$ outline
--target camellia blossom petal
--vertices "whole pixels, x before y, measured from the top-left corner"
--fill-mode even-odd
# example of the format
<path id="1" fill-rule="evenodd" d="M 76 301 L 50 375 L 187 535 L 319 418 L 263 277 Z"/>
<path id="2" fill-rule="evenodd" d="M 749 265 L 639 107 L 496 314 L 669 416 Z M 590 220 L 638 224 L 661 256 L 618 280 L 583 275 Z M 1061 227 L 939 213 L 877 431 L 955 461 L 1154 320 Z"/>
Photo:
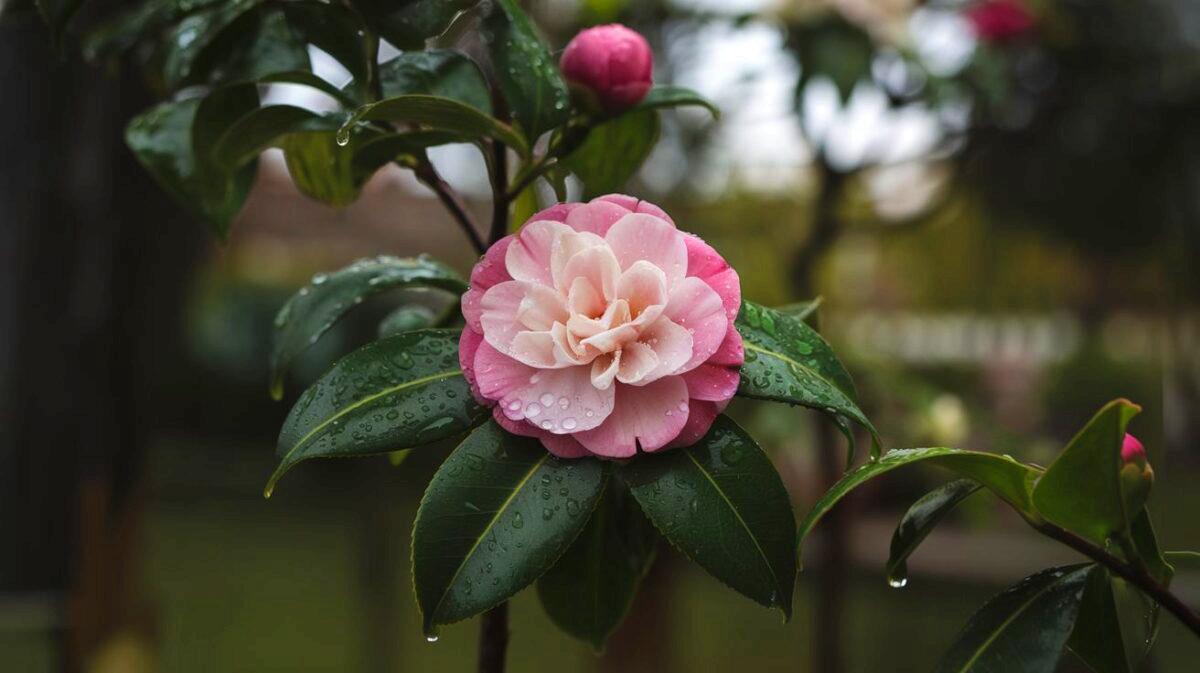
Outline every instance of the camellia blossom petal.
<path id="1" fill-rule="evenodd" d="M 504 238 L 489 249 L 471 273 L 471 286 L 461 302 L 467 325 L 460 340 L 460 363 L 476 397 L 493 408 L 493 418 L 511 433 L 538 438 L 549 452 L 566 459 L 590 455 L 616 459 L 691 444 L 702 437 L 737 390 L 744 351 L 734 324 L 741 298 L 738 274 L 705 242 L 676 228 L 674 221 L 658 207 L 625 195 L 608 195 L 586 203 L 558 204 L 533 216 L 516 234 Z"/>

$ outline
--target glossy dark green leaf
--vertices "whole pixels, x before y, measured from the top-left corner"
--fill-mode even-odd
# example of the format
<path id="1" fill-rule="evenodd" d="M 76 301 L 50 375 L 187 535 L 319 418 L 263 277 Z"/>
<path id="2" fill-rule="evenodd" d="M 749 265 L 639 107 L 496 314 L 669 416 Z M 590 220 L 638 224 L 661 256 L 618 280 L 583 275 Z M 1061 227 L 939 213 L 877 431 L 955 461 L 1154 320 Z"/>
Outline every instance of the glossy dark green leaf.
<path id="1" fill-rule="evenodd" d="M 219 238 L 225 239 L 232 221 L 242 207 L 254 177 L 255 165 L 248 165 L 234 172 L 229 179 L 228 188 L 214 189 L 211 185 L 222 183 L 214 176 L 205 177 L 204 170 L 193 150 L 192 127 L 201 99 L 189 99 L 184 101 L 163 103 L 132 119 L 126 130 L 126 142 L 141 164 L 151 173 L 158 183 L 182 205 L 210 226 Z"/>
<path id="2" fill-rule="evenodd" d="M 720 118 L 720 110 L 716 105 L 696 92 L 684 87 L 669 85 L 659 85 L 652 88 L 645 97 L 632 112 L 665 108 L 688 106 L 700 106 L 706 108 L 716 118 Z"/>
<path id="3" fill-rule="evenodd" d="M 213 145 L 212 154 L 215 161 L 222 166 L 233 167 L 242 165 L 258 157 L 261 152 L 272 146 L 277 146 L 283 137 L 292 133 L 304 131 L 329 131 L 331 126 L 336 130 L 337 124 L 332 124 L 320 115 L 307 109 L 289 105 L 271 105 L 255 109 L 226 127 Z"/>
<path id="4" fill-rule="evenodd" d="M 477 4 L 479 0 L 355 0 L 354 4 L 367 19 L 369 25 L 390 43 L 403 50 L 419 50 L 423 48 L 426 40 L 441 35 L 461 12 Z"/>
<path id="5" fill-rule="evenodd" d="M 379 65 L 379 76 L 384 97 L 389 98 L 409 94 L 425 94 L 459 101 L 488 115 L 492 114 L 491 97 L 487 83 L 477 65 L 462 53 L 452 50 L 430 50 L 404 53 Z"/>
<path id="6" fill-rule="evenodd" d="M 1064 528 L 1102 544 L 1114 533 L 1128 530 L 1133 516 L 1125 511 L 1119 476 L 1121 465 L 1120 452 L 1127 424 L 1141 408 L 1125 400 L 1117 400 L 1105 406 L 1073 439 L 1049 467 L 1038 483 L 1033 494 L 1034 503 L 1043 517 Z"/>
<path id="7" fill-rule="evenodd" d="M 536 439 L 511 435 L 491 420 L 468 436 L 440 467 L 423 496 L 414 525 L 412 551 L 414 586 L 426 634 L 435 635 L 437 625 L 452 623 L 480 613 L 513 596 L 551 568 L 584 528 L 603 490 L 608 475 L 604 464 L 594 459 L 561 460 L 548 453 Z"/>
<path id="8" fill-rule="evenodd" d="M 1082 595 L 1091 566 L 1085 565 L 1049 569 L 1031 576 L 993 598 L 973 615 L 937 668 L 937 673 L 1054 673 L 1076 621 Z"/>
<path id="9" fill-rule="evenodd" d="M 718 417 L 707 435 L 692 447 L 639 455 L 619 468 L 619 474 L 631 490 L 646 515 L 670 542 L 721 582 L 766 607 L 778 607 L 790 618 L 796 569 L 795 521 L 788 495 L 773 464 L 753 439 L 727 416 Z"/>
<path id="10" fill-rule="evenodd" d="M 907 559 L 928 535 L 958 504 L 981 488 L 979 483 L 969 479 L 959 479 L 946 484 L 928 493 L 914 503 L 905 513 L 893 534 L 886 569 L 888 581 L 892 586 L 902 586 L 907 583 Z"/>
<path id="11" fill-rule="evenodd" d="M 382 339 L 400 333 L 432 327 L 436 318 L 433 311 L 423 306 L 414 305 L 401 307 L 390 313 L 382 320 L 377 329 L 378 337 Z"/>
<path id="12" fill-rule="evenodd" d="M 283 12 L 269 4 L 232 24 L 203 52 L 193 68 L 193 77 L 188 81 L 221 83 L 240 81 L 254 81 L 273 73 L 311 70 L 311 65 L 305 40 L 288 21 Z"/>
<path id="13" fill-rule="evenodd" d="M 253 17 L 249 16 L 258 4 L 258 0 L 229 0 L 186 16 L 170 31 L 164 41 L 162 64 L 163 79 L 169 88 L 175 89 L 188 82 L 192 82 L 205 77 L 202 65 L 208 56 L 206 52 L 215 44 L 226 30 L 235 29 L 239 32 L 234 38 L 245 38 L 252 34 L 254 27 Z"/>
<path id="14" fill-rule="evenodd" d="M 538 581 L 537 588 L 542 605 L 554 623 L 570 635 L 588 642 L 598 651 L 624 618 L 653 559 L 658 535 L 628 491 L 622 484 L 612 480 L 584 530 L 553 567 Z"/>
<path id="15" fill-rule="evenodd" d="M 531 142 L 544 133 L 565 123 L 570 113 L 570 94 L 553 56 L 538 34 L 529 18 L 514 0 L 495 0 L 492 11 L 483 22 L 483 35 L 488 44 L 495 78 L 512 115 Z"/>
<path id="16" fill-rule="evenodd" d="M 923 462 L 948 470 L 960 477 L 974 480 L 991 491 L 1023 514 L 1035 516 L 1030 495 L 1035 481 L 1041 473 L 1037 469 L 1019 462 L 1007 456 L 952 448 L 893 449 L 875 461 L 867 463 L 846 474 L 817 501 L 800 526 L 799 537 L 801 544 L 823 516 L 844 497 L 862 484 L 898 468 Z"/>
<path id="17" fill-rule="evenodd" d="M 744 300 L 735 325 L 742 336 L 745 355 L 738 395 L 805 406 L 833 416 L 839 415 L 851 419 L 870 431 L 873 439 L 872 455 L 877 455 L 879 448 L 878 436 L 873 426 L 857 405 L 857 395 L 852 379 L 823 338 L 803 321 L 774 309 L 773 310 Z"/>
<path id="18" fill-rule="evenodd" d="M 1149 655 L 1158 635 L 1161 611 L 1160 606 L 1137 588 L 1119 577 L 1110 575 L 1110 582 L 1115 610 L 1120 627 L 1118 631 L 1131 671 L 1141 671 L 1146 659 Z"/>
<path id="19" fill-rule="evenodd" d="M 369 297 L 384 291 L 401 288 L 430 287 L 457 294 L 464 293 L 468 285 L 456 272 L 440 263 L 424 257 L 404 258 L 382 256 L 360 260 L 336 272 L 314 276 L 310 284 L 300 289 L 280 310 L 275 319 L 275 332 L 271 360 L 271 394 L 277 399 L 282 398 L 282 376 L 295 357 L 312 345 L 342 316 Z"/>
<path id="20" fill-rule="evenodd" d="M 36 0 L 35 4 L 50 29 L 52 38 L 56 43 L 60 43 L 70 21 L 84 3 L 84 0 Z"/>
<path id="21" fill-rule="evenodd" d="M 457 349 L 459 334 L 458 330 L 420 330 L 401 334 L 366 345 L 340 360 L 300 396 L 284 423 L 275 449 L 279 464 L 263 492 L 269 498 L 280 476 L 299 462 L 314 458 L 367 456 L 420 446 L 457 435 L 482 422 L 489 413 L 476 403 L 459 367 Z"/>
<path id="22" fill-rule="evenodd" d="M 1125 650 L 1110 578 L 1106 569 L 1096 564 L 1089 572 L 1082 598 L 1077 620 L 1068 643 L 1069 647 L 1095 673 L 1131 673 Z"/>
<path id="23" fill-rule="evenodd" d="M 354 11 L 344 4 L 319 0 L 293 0 L 279 4 L 289 22 L 304 40 L 327 53 L 342 65 L 354 77 L 362 81 L 367 73 L 371 56 L 367 51 L 366 42 L 362 36 L 363 26 Z M 356 100 L 362 100 L 366 90 L 356 90 Z"/>
<path id="24" fill-rule="evenodd" d="M 369 121 L 404 122 L 423 125 L 431 130 L 449 132 L 460 136 L 464 139 L 478 140 L 487 137 L 495 138 L 514 148 L 523 155 L 528 155 L 529 148 L 523 137 L 511 127 L 481 112 L 473 107 L 452 99 L 421 94 L 414 94 L 395 97 L 362 107 L 355 114 L 349 122 Z"/>
<path id="25" fill-rule="evenodd" d="M 132 48 L 148 35 L 155 31 L 160 30 L 171 20 L 177 17 L 177 9 L 174 4 L 160 0 L 143 0 L 133 6 L 114 12 L 85 34 L 82 41 L 82 51 L 86 59 L 93 62 L 106 57 L 118 55 Z"/>
<path id="26" fill-rule="evenodd" d="M 658 139 L 659 133 L 659 121 L 656 112 L 647 110 L 629 113 L 602 123 L 591 129 L 583 143 L 559 162 L 574 173 L 584 183 L 584 197 L 589 198 L 620 191 L 646 160 Z"/>

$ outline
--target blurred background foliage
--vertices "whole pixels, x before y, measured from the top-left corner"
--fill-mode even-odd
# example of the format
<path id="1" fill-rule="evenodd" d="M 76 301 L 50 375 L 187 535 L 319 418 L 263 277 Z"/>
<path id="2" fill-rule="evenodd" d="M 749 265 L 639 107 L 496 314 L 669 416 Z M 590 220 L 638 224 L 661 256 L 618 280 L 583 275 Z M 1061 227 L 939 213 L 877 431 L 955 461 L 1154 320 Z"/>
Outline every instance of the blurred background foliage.
<path id="1" fill-rule="evenodd" d="M 1200 153 L 1200 5 L 1192 0 L 532 0 L 524 3 L 557 49 L 582 26 L 619 20 L 645 33 L 657 51 L 656 79 L 694 88 L 724 108 L 719 123 L 690 108 L 664 114 L 662 141 L 627 191 L 662 204 L 683 227 L 704 236 L 740 271 L 745 297 L 767 305 L 822 295 L 820 326 L 856 377 L 865 405 L 888 446 L 957 445 L 1046 462 L 1102 402 L 1124 395 L 1146 407 L 1134 425 L 1156 465 L 1159 534 L 1169 548 L 1196 547 L 1200 472 Z M 472 658 L 472 627 L 448 628 L 436 646 L 424 643 L 411 597 L 405 534 L 424 483 L 449 447 L 415 453 L 398 469 L 385 459 L 305 464 L 270 503 L 259 498 L 283 408 L 266 396 L 268 338 L 274 310 L 310 275 L 365 255 L 431 253 L 466 271 L 473 257 L 430 193 L 394 168 L 380 172 L 351 207 L 333 211 L 298 194 L 277 151 L 268 152 L 229 243 L 220 247 L 160 196 L 112 136 L 159 82 L 106 56 L 89 65 L 53 53 L 28 2 L 0 0 L 1 139 L 0 214 L 10 274 L 4 293 L 4 427 L 15 429 L 1 447 L 0 668 L 15 671 L 369 671 L 466 670 Z M 974 499 L 909 562 L 913 580 L 903 592 L 887 588 L 882 567 L 891 528 L 903 509 L 943 475 L 913 471 L 847 501 L 839 537 L 846 563 L 840 616 L 820 608 L 828 577 L 819 568 L 801 573 L 796 619 L 788 625 L 709 581 L 665 549 L 633 613 L 602 658 L 556 632 L 526 594 L 516 600 L 511 670 L 682 671 L 756 666 L 763 670 L 928 671 L 973 609 L 1002 585 L 1071 556 L 1023 531 L 1019 520 Z M 816 418 L 801 410 L 739 402 L 733 411 L 768 446 L 801 509 L 817 498 L 823 483 Z M 334 357 L 371 338 L 379 317 L 413 297 L 391 296 L 363 308 L 308 353 L 296 381 L 311 382 Z M 1200 646 L 1167 618 L 1149 670 L 1187 673 L 1200 657 Z M 431 153 L 440 170 L 484 213 L 485 181 L 459 146 Z M 80 294 L 97 235 L 138 273 Z M 120 340 L 89 340 L 89 306 L 111 304 Z M 118 527 L 91 508 L 97 483 L 133 517 Z M 58 350 L 79 345 L 104 371 L 46 365 Z M 109 412 L 116 373 L 136 371 L 133 405 Z M 82 402 L 63 411 L 54 392 L 83 376 L 93 381 Z M 323 101 L 280 84 L 269 95 L 318 109 Z M 130 450 L 99 455 L 84 449 L 95 431 Z M 74 419 L 31 449 L 21 431 Z M 1194 604 L 1200 600 L 1200 575 L 1182 573 L 1175 586 Z M 341 85 L 337 64 L 313 48 L 314 71 Z M 31 359 L 47 382 L 32 390 L 19 387 Z M 83 474 L 68 491 L 54 490 L 55 473 Z M 138 203 L 131 220 L 113 203 L 121 196 Z M 137 430 L 122 443 L 121 418 Z M 125 59 L 149 63 L 144 48 Z"/>

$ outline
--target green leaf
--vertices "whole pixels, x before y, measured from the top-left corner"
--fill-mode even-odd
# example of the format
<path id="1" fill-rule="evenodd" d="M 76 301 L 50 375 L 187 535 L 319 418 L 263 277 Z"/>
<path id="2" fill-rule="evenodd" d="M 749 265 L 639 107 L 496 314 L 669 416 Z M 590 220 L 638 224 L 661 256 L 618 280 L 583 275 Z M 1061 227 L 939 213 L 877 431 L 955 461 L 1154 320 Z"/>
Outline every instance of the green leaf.
<path id="1" fill-rule="evenodd" d="M 403 464 L 411 453 L 413 449 L 402 449 L 404 450 L 395 451 L 388 453 L 389 463 L 394 467 L 398 467 Z"/>
<path id="2" fill-rule="evenodd" d="M 925 462 L 950 471 L 960 477 L 974 480 L 1005 501 L 1026 517 L 1036 516 L 1031 499 L 1031 490 L 1040 472 L 1007 456 L 952 448 L 916 448 L 891 450 L 875 461 L 866 464 L 846 474 L 817 501 L 799 528 L 799 537 L 801 544 L 823 516 L 844 497 L 861 485 L 892 470 L 921 462 Z"/>
<path id="3" fill-rule="evenodd" d="M 1165 560 L 1176 564 L 1186 566 L 1196 570 L 1200 570 L 1200 552 L 1188 551 L 1172 551 L 1164 553 Z"/>
<path id="4" fill-rule="evenodd" d="M 833 416 L 839 415 L 849 418 L 866 428 L 873 437 L 873 457 L 879 452 L 878 433 L 857 404 L 857 394 L 852 380 L 829 346 L 819 334 L 801 320 L 776 310 L 744 301 L 735 324 L 742 337 L 745 355 L 738 395 L 753 398 L 806 406 Z"/>
<path id="5" fill-rule="evenodd" d="M 148 35 L 163 28 L 171 20 L 177 17 L 177 7 L 172 3 L 162 2 L 162 0 L 144 0 L 136 5 L 113 13 L 85 34 L 82 41 L 82 49 L 85 59 L 93 63 L 102 58 L 123 53 L 136 45 Z"/>
<path id="6" fill-rule="evenodd" d="M 493 10 L 483 22 L 483 34 L 489 48 L 496 80 L 511 113 L 529 140 L 534 141 L 544 133 L 565 123 L 570 115 L 570 97 L 568 88 L 559 71 L 554 57 L 538 35 L 531 21 L 514 0 L 495 0 Z"/>
<path id="7" fill-rule="evenodd" d="M 173 90 L 187 83 L 203 80 L 208 76 L 205 67 L 206 59 L 210 59 L 209 49 L 229 30 L 233 30 L 235 38 L 243 38 L 252 34 L 255 26 L 250 12 L 258 6 L 258 0 L 232 0 L 224 3 L 216 3 L 211 7 L 186 16 L 171 30 L 163 41 L 162 74 L 167 87 Z"/>
<path id="8" fill-rule="evenodd" d="M 599 504 L 581 534 L 551 569 L 537 581 L 539 599 L 551 620 L 568 634 L 588 642 L 598 651 L 602 650 L 605 642 L 625 617 L 641 582 L 652 562 L 658 537 L 657 533 L 626 488 L 611 480 Z"/>
<path id="9" fill-rule="evenodd" d="M 608 475 L 604 464 L 594 459 L 561 460 L 548 453 L 536 439 L 512 435 L 504 431 L 492 420 L 469 435 L 436 472 L 420 504 L 413 530 L 412 558 L 415 589 L 426 635 L 435 635 L 437 625 L 452 623 L 480 613 L 508 599 L 546 572 L 579 535 L 600 497 Z"/>
<path id="10" fill-rule="evenodd" d="M 1041 515 L 1057 525 L 1102 544 L 1113 534 L 1129 530 L 1132 516 L 1126 512 L 1119 479 L 1121 465 L 1120 451 L 1128 422 L 1140 411 L 1139 407 L 1125 400 L 1116 400 L 1105 406 L 1072 440 L 1046 471 L 1034 490 L 1033 501 Z"/>
<path id="11" fill-rule="evenodd" d="M 640 455 L 620 467 L 618 473 L 629 486 L 646 515 L 669 541 L 721 582 L 766 607 L 778 607 L 790 619 L 796 570 L 795 523 L 789 497 L 771 461 L 753 439 L 730 419 L 720 415 L 706 436 L 690 448 Z"/>
<path id="12" fill-rule="evenodd" d="M 937 668 L 935 673 L 1007 673 L 1013 671 L 1024 673 L 1053 673 L 1077 619 L 1081 596 L 1092 566 L 1084 565 L 1049 569 L 1031 576 L 993 598 L 973 615 Z"/>
<path id="13" fill-rule="evenodd" d="M 359 108 L 343 129 L 360 121 L 406 122 L 423 125 L 432 130 L 451 132 L 462 137 L 464 142 L 475 141 L 483 137 L 490 137 L 501 141 L 512 147 L 524 156 L 528 156 L 529 148 L 523 137 L 512 128 L 468 105 L 452 99 L 421 94 L 411 94 L 391 98 Z"/>
<path id="14" fill-rule="evenodd" d="M 808 322 L 817 315 L 817 311 L 823 302 L 823 297 L 818 297 L 812 300 L 803 302 L 797 302 L 783 306 L 775 307 L 775 310 L 790 316 L 797 320 Z"/>
<path id="15" fill-rule="evenodd" d="M 345 92 L 311 72 L 301 70 L 299 71 L 288 71 L 271 73 L 258 78 L 259 83 L 268 84 L 273 83 L 296 84 L 310 87 L 328 95 L 347 108 L 356 107 L 358 103 Z"/>
<path id="16" fill-rule="evenodd" d="M 477 109 L 488 116 L 492 114 L 491 97 L 487 83 L 477 65 L 462 53 L 452 50 L 431 50 L 404 53 L 380 65 L 379 74 L 384 97 L 389 98 L 410 94 L 425 94 L 455 100 Z"/>
<path id="17" fill-rule="evenodd" d="M 243 205 L 253 180 L 256 166 L 249 165 L 233 173 L 227 189 L 214 190 L 211 185 L 220 183 L 211 177 L 205 178 L 202 173 L 205 167 L 199 164 L 193 150 L 192 126 L 201 100 L 195 98 L 182 101 L 163 103 L 143 113 L 131 121 L 126 130 L 126 142 L 139 161 L 177 202 L 210 226 L 219 238 L 223 239 L 227 236 L 230 224 Z"/>
<path id="18" fill-rule="evenodd" d="M 298 291 L 280 310 L 275 319 L 275 330 L 270 367 L 272 394 L 276 399 L 282 398 L 282 376 L 294 359 L 316 341 L 340 318 L 367 298 L 384 291 L 401 288 L 430 287 L 457 294 L 464 293 L 468 285 L 456 272 L 436 261 L 424 257 L 404 258 L 382 256 L 360 260 L 336 272 L 314 276 L 311 283 Z"/>
<path id="19" fill-rule="evenodd" d="M 788 48 L 795 52 L 801 69 L 801 75 L 797 84 L 797 103 L 803 100 L 801 96 L 806 87 L 814 78 L 827 77 L 836 87 L 843 103 L 847 101 L 858 83 L 871 78 L 871 63 L 875 53 L 874 42 L 865 30 L 836 12 L 822 13 L 815 21 L 795 22 L 788 26 Z"/>
<path id="20" fill-rule="evenodd" d="M 584 184 L 584 197 L 588 198 L 619 191 L 641 166 L 649 155 L 658 139 L 659 133 L 659 122 L 657 114 L 652 111 L 632 112 L 602 123 L 591 129 L 583 143 L 575 150 L 561 160 L 561 164 L 571 170 Z"/>
<path id="21" fill-rule="evenodd" d="M 253 110 L 226 127 L 214 144 L 212 151 L 213 158 L 218 164 L 231 168 L 239 166 L 257 158 L 261 152 L 272 146 L 278 146 L 283 136 L 302 131 L 328 131 L 331 123 L 321 116 L 307 109 L 289 105 L 271 105 Z"/>
<path id="22" fill-rule="evenodd" d="M 369 344 L 343 358 L 300 396 L 284 423 L 275 449 L 279 464 L 263 492 L 269 498 L 279 478 L 298 462 L 314 458 L 351 457 L 379 454 L 420 446 L 459 434 L 483 421 L 489 413 L 475 401 L 460 369 L 457 356 L 458 330 L 421 330 L 402 334 Z"/>
<path id="23" fill-rule="evenodd" d="M 199 82 L 205 75 L 210 82 L 254 81 L 272 73 L 310 70 L 311 65 L 304 39 L 291 25 L 281 10 L 266 6 L 232 24 L 203 52 L 193 68 L 193 77 L 190 81 Z M 240 26 L 246 24 L 244 31 Z"/>
<path id="24" fill-rule="evenodd" d="M 928 493 L 913 504 L 903 516 L 893 535 L 890 548 L 890 554 L 886 566 L 888 581 L 892 586 L 904 586 L 907 582 L 906 560 L 927 536 L 958 504 L 981 488 L 979 483 L 969 479 L 963 479 L 950 482 Z"/>
<path id="25" fill-rule="evenodd" d="M 1082 598 L 1077 620 L 1068 643 L 1070 649 L 1096 673 L 1131 673 L 1123 642 L 1120 624 L 1109 575 L 1105 568 L 1096 564 L 1089 572 Z"/>
<path id="26" fill-rule="evenodd" d="M 435 316 L 431 310 L 421 305 L 403 306 L 387 315 L 377 328 L 378 336 L 381 339 L 401 333 L 434 326 Z"/>
<path id="27" fill-rule="evenodd" d="M 386 164 L 395 161 L 409 167 L 426 156 L 425 151 L 432 147 L 454 143 L 469 142 L 469 140 L 455 134 L 439 131 L 416 131 L 403 133 L 392 133 L 375 136 L 360 143 L 353 149 L 353 164 L 357 172 L 363 175 L 371 175 Z"/>
<path id="28" fill-rule="evenodd" d="M 353 148 L 343 147 L 337 142 L 337 130 L 329 129 L 324 131 L 295 133 L 284 136 L 280 142 L 289 174 L 300 192 L 309 197 L 336 208 L 343 208 L 357 200 L 362 187 L 370 176 L 362 174 L 355 169 Z"/>
<path id="29" fill-rule="evenodd" d="M 390 43 L 403 50 L 419 50 L 423 48 L 427 39 L 441 35 L 461 12 L 477 4 L 479 0 L 355 0 L 354 5 L 366 17 L 368 24 Z"/>
<path id="30" fill-rule="evenodd" d="M 688 106 L 701 106 L 710 111 L 714 118 L 720 118 L 721 114 L 719 108 L 713 103 L 694 91 L 683 87 L 668 85 L 659 85 L 652 88 L 645 97 L 630 113 L 634 113 L 644 110 L 654 110 L 662 108 Z"/>
<path id="31" fill-rule="evenodd" d="M 1164 585 L 1168 585 L 1173 576 L 1175 571 L 1160 548 L 1155 531 L 1147 510 L 1143 508 L 1135 518 L 1131 527 L 1131 539 L 1135 550 L 1140 558 L 1146 565 L 1151 575 L 1158 581 Z"/>
<path id="32" fill-rule="evenodd" d="M 61 44 L 67 25 L 83 4 L 83 0 L 36 0 L 36 5 L 40 13 L 50 29 L 51 35 L 55 44 Z"/>
<path id="33" fill-rule="evenodd" d="M 368 53 L 362 34 L 364 27 L 353 10 L 343 4 L 313 0 L 294 0 L 279 4 L 293 27 L 305 40 L 328 54 L 341 64 L 355 78 L 363 82 L 369 69 L 369 62 L 373 55 Z M 364 100 L 365 89 L 354 90 L 356 100 Z"/>

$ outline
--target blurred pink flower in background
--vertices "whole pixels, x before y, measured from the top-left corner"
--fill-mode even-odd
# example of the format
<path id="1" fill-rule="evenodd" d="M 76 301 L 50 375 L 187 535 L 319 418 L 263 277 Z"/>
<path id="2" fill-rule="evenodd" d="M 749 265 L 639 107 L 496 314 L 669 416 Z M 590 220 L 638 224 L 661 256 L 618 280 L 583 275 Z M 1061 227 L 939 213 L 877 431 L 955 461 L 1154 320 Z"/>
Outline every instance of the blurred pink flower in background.
<path id="1" fill-rule="evenodd" d="M 965 13 L 978 39 L 985 42 L 1002 42 L 1021 36 L 1031 31 L 1035 24 L 1035 18 L 1032 12 L 1022 0 L 984 0 L 970 6 Z"/>
<path id="2" fill-rule="evenodd" d="M 460 362 L 476 396 L 493 407 L 494 419 L 512 433 L 538 438 L 551 453 L 567 458 L 589 455 L 617 458 L 693 443 L 703 436 L 738 388 L 744 348 L 734 323 L 740 304 L 739 276 L 714 249 L 697 237 L 678 230 L 670 217 L 655 205 L 623 195 L 608 195 L 586 203 L 558 204 L 533 216 L 519 232 L 495 243 L 471 272 L 471 287 L 462 300 L 467 325 L 460 340 Z"/>
<path id="3" fill-rule="evenodd" d="M 638 33 L 620 24 L 609 24 L 583 30 L 570 41 L 561 57 L 561 69 L 568 82 L 576 89 L 591 95 L 599 106 L 609 113 L 616 113 L 634 106 L 644 98 L 652 85 L 653 53 L 645 38 Z"/>

